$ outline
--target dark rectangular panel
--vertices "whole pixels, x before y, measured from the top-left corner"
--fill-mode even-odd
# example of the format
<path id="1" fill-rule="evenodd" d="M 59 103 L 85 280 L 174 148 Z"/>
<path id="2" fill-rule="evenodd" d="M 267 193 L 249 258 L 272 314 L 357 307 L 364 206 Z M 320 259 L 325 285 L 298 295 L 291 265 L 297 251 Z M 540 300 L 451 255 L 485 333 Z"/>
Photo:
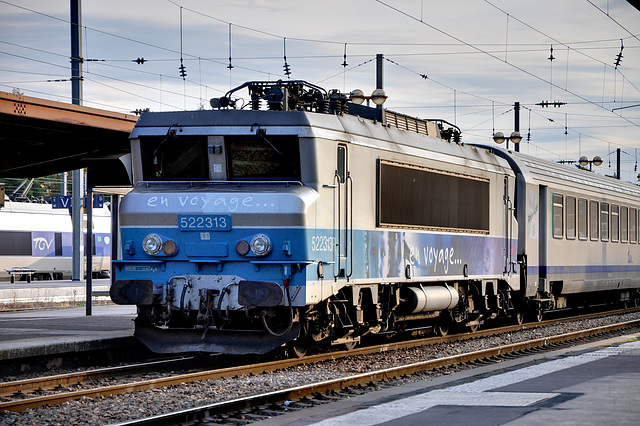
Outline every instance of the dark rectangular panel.
<path id="1" fill-rule="evenodd" d="M 0 231 L 0 255 L 18 255 L 31 256 L 32 253 L 31 248 L 31 232 L 4 231 Z"/>
<path id="2" fill-rule="evenodd" d="M 379 200 L 380 224 L 480 231 L 489 232 L 489 181 L 410 166 L 396 165 L 380 162 Z"/>
<path id="3" fill-rule="evenodd" d="M 63 255 L 62 244 L 62 233 L 55 233 L 54 240 L 55 238 L 55 256 L 61 256 Z"/>

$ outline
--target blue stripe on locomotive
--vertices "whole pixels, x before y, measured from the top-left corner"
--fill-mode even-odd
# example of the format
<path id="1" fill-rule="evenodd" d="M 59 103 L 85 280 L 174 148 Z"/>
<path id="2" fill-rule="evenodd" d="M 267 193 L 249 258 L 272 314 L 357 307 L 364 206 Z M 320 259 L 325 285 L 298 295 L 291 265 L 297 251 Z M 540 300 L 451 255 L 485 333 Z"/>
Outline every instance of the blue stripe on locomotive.
<path id="1" fill-rule="evenodd" d="M 297 264 L 302 269 L 307 265 L 322 261 L 325 265 L 324 280 L 333 280 L 333 276 L 338 274 L 334 253 L 336 238 L 332 229 L 286 228 L 234 228 L 230 231 L 209 232 L 181 231 L 176 228 L 163 228 L 153 231 L 148 228 L 130 228 L 122 228 L 122 242 L 126 245 L 127 241 L 137 242 L 134 255 L 124 254 L 123 261 L 163 261 L 167 264 L 157 270 L 156 282 L 167 282 L 173 275 L 212 274 L 237 275 L 248 280 L 266 280 L 280 282 L 290 271 L 284 270 L 282 265 Z M 385 230 L 353 230 L 353 262 L 343 266 L 351 279 L 394 278 L 405 279 L 405 265 L 411 264 L 412 279 L 444 278 L 450 276 L 462 276 L 466 264 L 468 276 L 502 276 L 504 267 L 504 238 L 481 235 L 454 234 Z M 146 255 L 139 244 L 152 231 L 166 239 L 172 239 L 178 243 L 179 251 L 174 257 Z M 265 257 L 237 255 L 235 245 L 238 240 L 250 241 L 259 232 L 269 236 L 273 244 L 271 255 Z M 315 281 L 319 279 L 316 267 L 307 267 L 304 274 L 294 273 L 291 277 L 291 285 L 304 285 L 306 281 Z M 122 269 L 117 279 L 139 279 L 144 270 L 131 265 Z M 516 239 L 511 239 L 512 253 L 517 252 Z M 247 262 L 251 262 L 251 267 L 247 267 Z"/>
<path id="2" fill-rule="evenodd" d="M 411 265 L 411 275 L 414 279 L 425 278 L 442 278 L 450 276 L 462 276 L 466 264 L 468 275 L 501 276 L 503 272 L 504 238 L 477 235 L 434 233 L 407 231 L 379 230 L 354 231 L 353 243 L 354 263 L 353 277 L 358 278 L 405 278 L 405 265 Z M 517 240 L 511 240 L 513 253 L 516 253 Z"/>

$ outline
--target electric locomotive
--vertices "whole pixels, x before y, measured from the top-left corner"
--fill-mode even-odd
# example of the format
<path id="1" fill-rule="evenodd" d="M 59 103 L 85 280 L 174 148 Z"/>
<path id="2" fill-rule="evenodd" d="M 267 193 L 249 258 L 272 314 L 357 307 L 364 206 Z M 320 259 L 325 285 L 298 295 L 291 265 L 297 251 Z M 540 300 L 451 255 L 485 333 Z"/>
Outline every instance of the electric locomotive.
<path id="1" fill-rule="evenodd" d="M 232 354 L 265 353 L 285 345 L 300 357 L 312 343 L 353 347 L 366 335 L 424 328 L 446 334 L 451 327 L 475 329 L 489 319 L 512 317 L 521 322 L 526 311 L 541 316 L 544 311 L 561 307 L 564 288 L 558 287 L 551 273 L 552 244 L 544 245 L 546 231 L 532 232 L 555 221 L 530 209 L 543 210 L 550 186 L 539 182 L 553 177 L 529 173 L 523 159 L 515 160 L 510 152 L 461 143 L 459 128 L 442 120 L 424 120 L 351 102 L 349 96 L 298 80 L 248 82 L 211 101 L 213 110 L 143 113 L 131 135 L 134 190 L 124 197 L 120 207 L 122 259 L 113 261 L 111 297 L 115 303 L 138 305 L 134 334 L 154 352 L 219 352 Z M 529 203 L 527 194 L 536 193 L 536 203 Z M 245 101 L 237 92 L 248 89 Z M 638 273 L 624 270 L 628 277 Z"/>

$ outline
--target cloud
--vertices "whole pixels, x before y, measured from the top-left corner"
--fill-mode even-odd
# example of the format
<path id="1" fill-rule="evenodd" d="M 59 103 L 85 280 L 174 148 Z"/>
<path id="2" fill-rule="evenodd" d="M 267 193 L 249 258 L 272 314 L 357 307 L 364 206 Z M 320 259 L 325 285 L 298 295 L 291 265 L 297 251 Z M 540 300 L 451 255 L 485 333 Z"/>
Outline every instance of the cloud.
<path id="1" fill-rule="evenodd" d="M 629 33 L 640 34 L 640 13 L 623 0 L 611 0 L 598 6 L 610 16 L 582 0 L 518 2 L 504 0 L 433 2 L 411 0 L 302 2 L 293 0 L 271 1 L 138 0 L 134 1 L 113 0 L 108 2 L 83 1 L 84 56 L 105 62 L 85 62 L 84 104 L 124 112 L 148 107 L 154 110 L 189 109 L 246 81 L 283 78 L 285 36 L 287 59 L 293 78 L 304 79 L 330 89 L 350 90 L 357 87 L 368 93 L 375 89 L 375 54 L 385 54 L 384 75 L 387 106 L 415 116 L 444 118 L 461 126 L 465 141 L 489 143 L 493 129 L 509 133 L 514 126 L 512 107 L 516 100 L 522 104 L 520 128 L 526 132 L 531 127 L 530 153 L 553 159 L 589 154 L 605 156 L 619 145 L 633 156 L 639 146 L 640 108 L 611 109 L 640 104 L 640 41 Z M 0 90 L 11 91 L 15 86 L 28 95 L 61 100 L 69 99 L 69 82 L 46 82 L 68 74 L 69 57 L 68 3 L 40 0 L 0 3 L 4 23 L 0 30 Z M 180 62 L 179 6 L 183 7 L 182 55 L 188 78 L 184 82 L 177 73 Z M 622 64 L 616 72 L 612 64 L 620 49 L 620 38 L 625 42 Z M 545 100 L 567 102 L 560 108 L 543 108 L 535 104 Z M 229 22 L 232 36 L 231 51 L 233 68 L 229 70 Z M 141 66 L 132 61 L 140 56 L 148 60 Z M 346 42 L 348 68 L 342 66 Z M 555 59 L 549 62 L 551 45 Z M 632 166 L 626 174 L 632 179 Z"/>

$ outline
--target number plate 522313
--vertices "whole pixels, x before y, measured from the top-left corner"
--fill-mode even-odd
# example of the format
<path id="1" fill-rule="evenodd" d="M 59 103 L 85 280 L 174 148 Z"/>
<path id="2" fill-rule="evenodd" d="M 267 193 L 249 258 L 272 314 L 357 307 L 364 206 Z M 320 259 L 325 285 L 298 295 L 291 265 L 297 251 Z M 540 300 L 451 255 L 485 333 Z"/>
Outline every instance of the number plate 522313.
<path id="1" fill-rule="evenodd" d="M 232 229 L 231 222 L 231 215 L 215 215 L 207 214 L 203 215 L 181 214 L 178 217 L 178 229 L 182 231 L 229 231 Z"/>

